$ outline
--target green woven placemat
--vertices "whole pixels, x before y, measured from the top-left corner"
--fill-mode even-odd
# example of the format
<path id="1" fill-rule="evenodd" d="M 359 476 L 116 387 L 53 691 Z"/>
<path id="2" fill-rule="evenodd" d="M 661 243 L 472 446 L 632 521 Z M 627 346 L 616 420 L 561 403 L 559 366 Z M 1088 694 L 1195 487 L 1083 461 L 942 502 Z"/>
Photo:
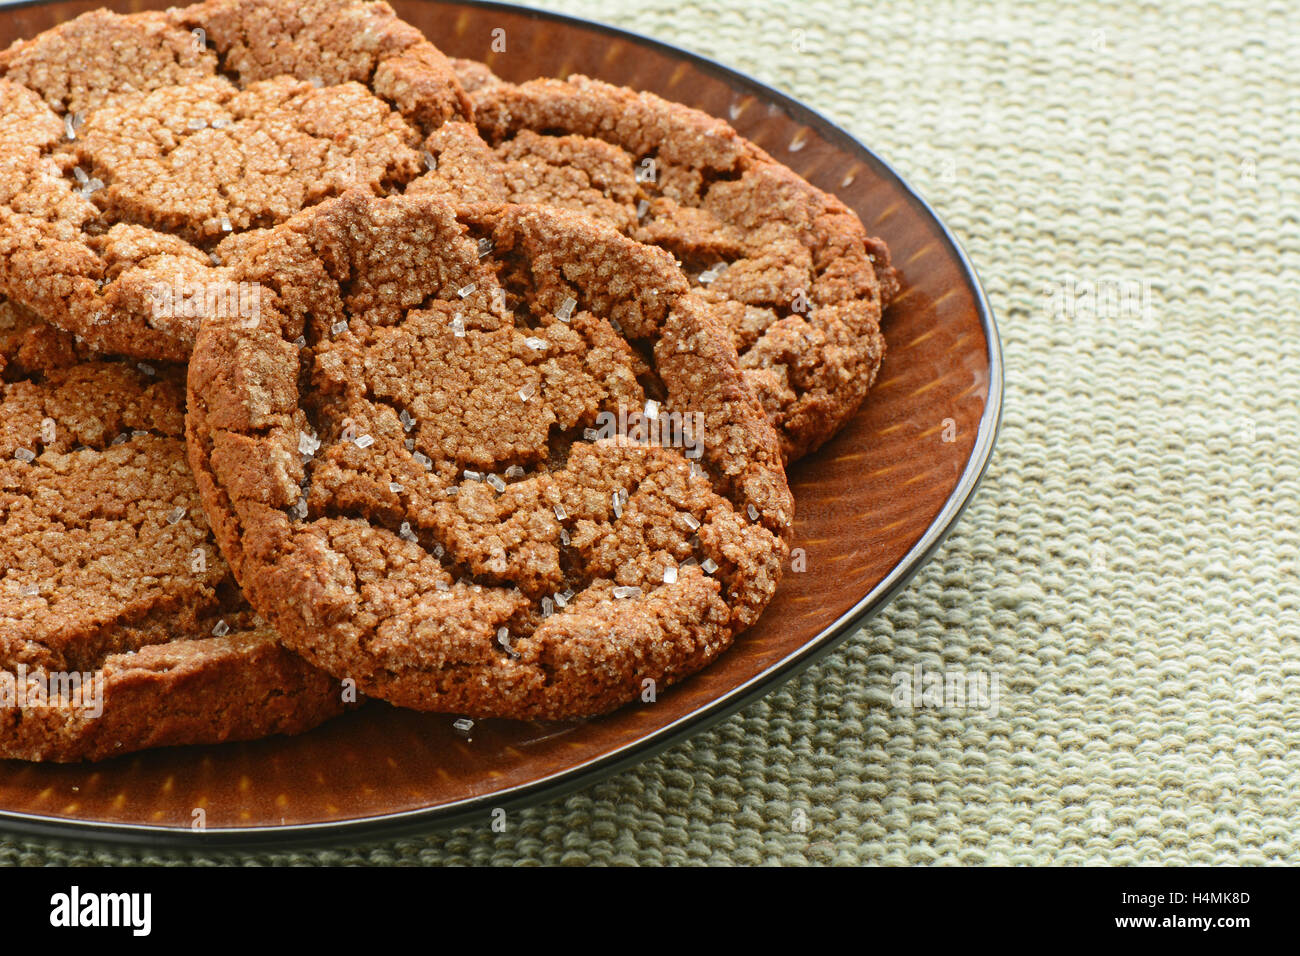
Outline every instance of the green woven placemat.
<path id="1" fill-rule="evenodd" d="M 360 863 L 1300 863 L 1300 575 L 1296 574 L 1300 520 L 1300 328 L 1290 310 L 1300 298 L 1300 156 L 1294 135 L 1300 6 L 1186 2 L 1164 12 L 1130 3 L 729 0 L 688 12 L 678 0 L 572 0 L 545 6 L 604 20 L 710 55 L 798 97 L 856 133 L 907 176 L 955 230 L 980 271 L 1000 323 L 1008 372 L 1003 437 L 981 492 L 945 548 L 888 610 L 826 660 L 720 727 L 579 795 L 511 817 L 503 834 L 484 823 L 416 839 L 337 851 L 243 855 L 240 861 Z M 997 708 L 902 707 L 894 676 L 916 667 L 999 680 Z M 75 849 L 4 840 L 0 863 L 193 862 L 227 857 Z"/>

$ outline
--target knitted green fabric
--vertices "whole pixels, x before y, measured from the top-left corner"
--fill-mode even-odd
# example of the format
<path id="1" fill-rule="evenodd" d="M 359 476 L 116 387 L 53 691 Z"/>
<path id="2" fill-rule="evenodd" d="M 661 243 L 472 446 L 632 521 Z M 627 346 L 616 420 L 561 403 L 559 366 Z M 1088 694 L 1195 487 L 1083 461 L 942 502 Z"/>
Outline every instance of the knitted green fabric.
<path id="1" fill-rule="evenodd" d="M 348 863 L 1300 863 L 1300 449 L 1300 325 L 1283 314 L 1300 299 L 1300 156 L 1294 136 L 1300 5 L 1186 1 L 1172 11 L 1129 3 L 729 0 L 689 8 L 678 0 L 570 0 L 546 5 L 613 23 L 705 53 L 788 92 L 846 126 L 900 170 L 947 220 L 978 266 L 999 320 L 1008 370 L 1003 434 L 983 488 L 948 544 L 895 603 L 838 651 L 742 714 L 647 763 L 573 797 L 511 816 L 503 834 L 483 823 L 409 840 L 335 851 L 175 856 L 4 840 L 0 860 L 9 863 L 235 860 Z M 893 704 L 894 675 L 922 668 L 996 676 L 1001 692 L 995 709 L 906 708 Z"/>

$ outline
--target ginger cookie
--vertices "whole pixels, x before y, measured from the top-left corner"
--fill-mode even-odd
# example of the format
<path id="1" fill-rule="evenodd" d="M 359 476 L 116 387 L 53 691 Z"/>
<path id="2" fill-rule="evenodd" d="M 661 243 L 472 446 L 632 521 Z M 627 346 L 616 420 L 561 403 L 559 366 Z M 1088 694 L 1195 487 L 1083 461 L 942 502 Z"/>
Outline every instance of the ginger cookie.
<path id="1" fill-rule="evenodd" d="M 0 680 L 0 757 L 60 761 L 97 759 L 160 745 L 209 743 L 304 731 L 343 709 L 339 684 L 279 645 L 275 633 L 248 607 L 213 541 L 185 455 L 183 370 L 175 367 L 86 359 L 70 335 L 46 325 L 10 302 L 0 301 Z"/>
<path id="2" fill-rule="evenodd" d="M 447 59 L 384 3 L 355 0 L 209 0 L 193 7 L 125 15 L 95 10 L 0 53 L 0 292 L 98 349 L 140 358 L 183 361 L 188 355 L 200 316 L 213 309 L 243 232 L 271 227 L 304 208 L 355 187 L 381 193 L 400 188 L 426 170 L 420 141 L 447 118 L 470 116 L 470 106 Z"/>
<path id="3" fill-rule="evenodd" d="M 671 257 L 578 214 L 552 208 L 490 204 L 455 207 L 432 197 L 375 197 L 356 191 L 295 216 L 248 249 L 235 273 L 263 290 L 260 322 L 215 319 L 201 328 L 190 367 L 187 431 L 192 465 L 218 540 L 251 602 L 304 657 L 364 692 L 402 706 L 481 717 L 562 718 L 597 714 L 654 694 L 714 660 L 771 600 L 782 571 L 792 507 L 775 432 L 747 385 L 713 303 L 693 293 Z"/>
<path id="4" fill-rule="evenodd" d="M 718 119 L 661 98 L 577 76 L 562 81 L 541 79 L 517 85 L 498 80 L 480 63 L 453 61 L 474 103 L 476 125 L 450 121 L 432 132 L 424 145 L 437 166 L 406 189 L 411 195 L 426 192 L 457 200 L 553 204 L 608 222 L 630 238 L 671 251 L 701 297 L 715 304 L 730 332 L 746 376 L 779 432 L 788 463 L 819 447 L 857 411 L 875 378 L 885 345 L 879 329 L 882 305 L 896 293 L 898 281 L 883 241 L 869 237 L 858 218 L 840 200 L 815 188 Z"/>

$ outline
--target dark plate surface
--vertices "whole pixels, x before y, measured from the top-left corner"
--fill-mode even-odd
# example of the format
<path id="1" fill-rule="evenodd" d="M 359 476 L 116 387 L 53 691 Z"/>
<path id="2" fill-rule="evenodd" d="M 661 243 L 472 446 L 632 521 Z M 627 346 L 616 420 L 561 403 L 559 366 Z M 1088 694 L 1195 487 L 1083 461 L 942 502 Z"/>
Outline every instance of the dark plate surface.
<path id="1" fill-rule="evenodd" d="M 598 720 L 561 724 L 479 721 L 468 738 L 454 730 L 450 716 L 419 714 L 374 704 L 300 737 L 212 747 L 163 749 L 92 765 L 61 766 L 0 762 L 0 824 L 12 830 L 154 844 L 201 846 L 338 841 L 424 829 L 563 794 L 630 765 L 750 703 L 848 637 L 891 599 L 939 546 L 974 492 L 995 443 L 1002 393 L 1001 356 L 993 318 L 970 262 L 935 214 L 882 160 L 820 115 L 751 79 L 676 48 L 601 25 L 505 5 L 394 0 L 393 6 L 448 54 L 484 60 L 509 81 L 575 72 L 649 91 L 717 115 L 818 186 L 841 197 L 890 248 L 905 290 L 886 315 L 887 356 L 867 404 L 842 433 L 790 472 L 797 510 L 794 547 L 803 551 L 804 571 L 788 573 L 775 601 L 757 625 L 715 664 L 646 705 L 633 705 Z M 0 8 L 0 48 L 102 5 L 125 12 L 169 4 L 77 1 Z M 506 53 L 492 53 L 495 30 L 505 30 Z M 191 830 L 197 808 L 204 810 L 206 830 Z"/>

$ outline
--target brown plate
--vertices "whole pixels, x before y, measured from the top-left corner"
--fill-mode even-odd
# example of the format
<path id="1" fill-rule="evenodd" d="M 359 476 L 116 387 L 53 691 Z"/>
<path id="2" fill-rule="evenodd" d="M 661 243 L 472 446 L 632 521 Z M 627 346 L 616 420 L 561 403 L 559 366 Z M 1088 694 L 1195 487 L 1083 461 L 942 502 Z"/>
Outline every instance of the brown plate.
<path id="1" fill-rule="evenodd" d="M 172 845 L 322 842 L 429 828 L 560 795 L 636 763 L 752 702 L 846 639 L 890 601 L 939 546 L 972 496 L 991 454 L 1000 417 L 1003 370 L 994 320 L 973 268 L 952 236 L 924 201 L 872 152 L 814 111 L 736 72 L 674 47 L 598 24 L 504 5 L 392 0 L 399 14 L 425 31 L 449 55 L 483 59 L 509 81 L 576 72 L 650 91 L 718 115 L 815 184 L 840 196 L 890 247 L 905 289 L 886 317 L 887 356 L 865 407 L 839 436 L 791 470 L 798 511 L 794 547 L 804 549 L 806 571 L 789 573 L 769 611 L 716 664 L 661 695 L 654 705 L 632 705 L 602 719 L 561 724 L 478 721 L 468 738 L 452 729 L 452 718 L 371 705 L 301 737 L 147 752 L 92 765 L 61 766 L 0 762 L 0 826 L 27 832 Z M 164 7 L 166 0 L 124 3 L 79 0 L 5 8 L 0 14 L 0 48 L 103 4 L 123 11 Z M 507 53 L 491 52 L 496 30 L 505 30 Z M 198 808 L 206 815 L 206 830 L 191 830 Z"/>

